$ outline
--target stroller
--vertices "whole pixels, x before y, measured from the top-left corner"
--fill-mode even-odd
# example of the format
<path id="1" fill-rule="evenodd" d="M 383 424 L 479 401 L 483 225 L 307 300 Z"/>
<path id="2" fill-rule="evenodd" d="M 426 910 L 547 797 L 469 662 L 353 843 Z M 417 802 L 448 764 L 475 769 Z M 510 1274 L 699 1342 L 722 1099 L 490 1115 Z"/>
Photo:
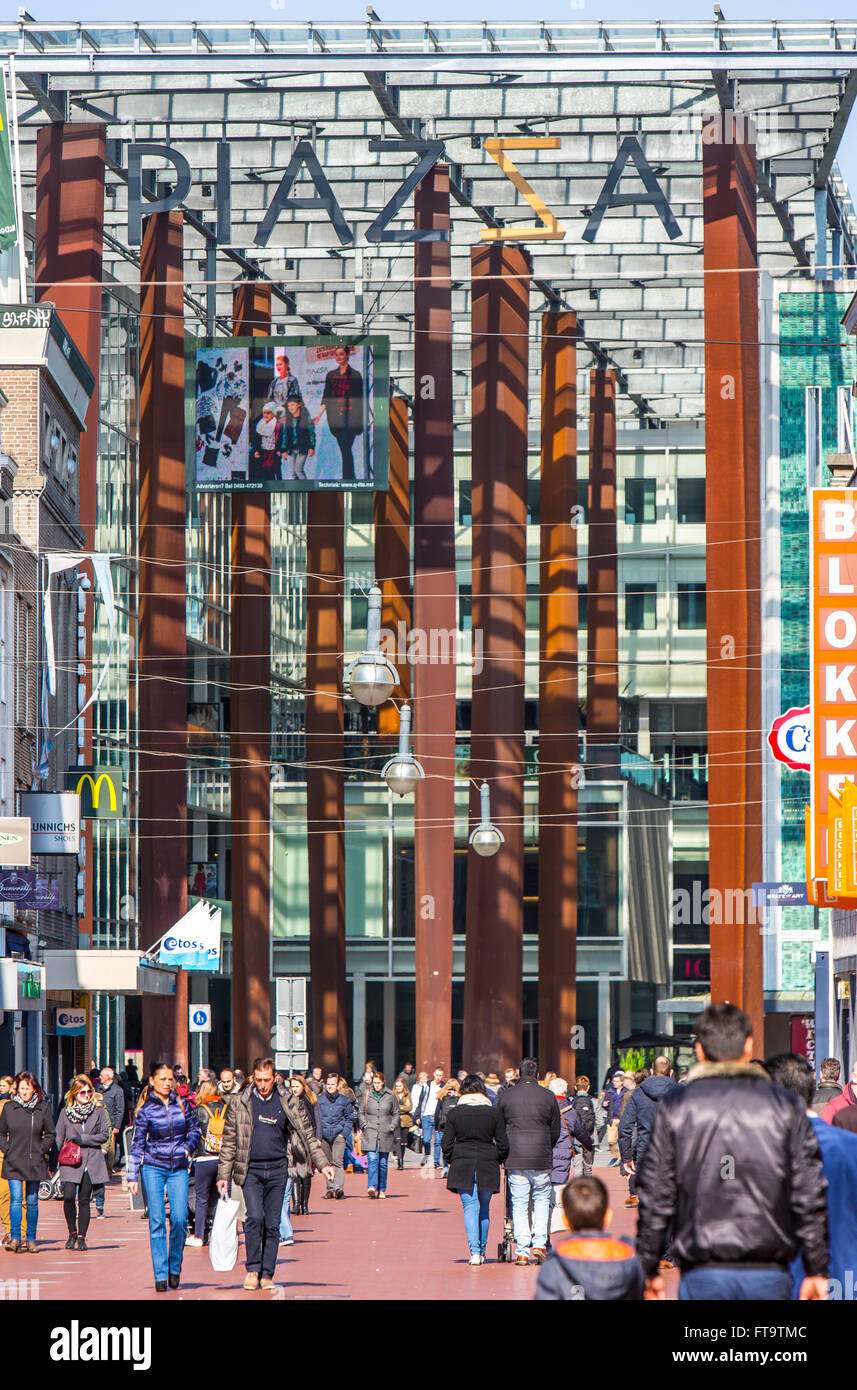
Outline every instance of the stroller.
<path id="1" fill-rule="evenodd" d="M 504 1167 L 503 1176 L 504 1217 L 503 1239 L 498 1245 L 498 1262 L 512 1262 L 515 1257 L 516 1242 L 514 1236 L 511 1196 L 508 1180 L 508 1175 Z M 532 1222 L 532 1194 L 529 1205 L 529 1217 Z M 547 1249 L 551 1247 L 550 1229 L 547 1238 Z"/>
<path id="2" fill-rule="evenodd" d="M 47 1180 L 40 1182 L 38 1193 L 39 1200 L 62 1200 L 63 1194 L 59 1166 L 54 1173 Z"/>
<path id="3" fill-rule="evenodd" d="M 508 1177 L 504 1168 L 503 1175 L 504 1223 L 502 1240 L 498 1245 L 498 1252 L 497 1256 L 499 1262 L 512 1262 L 514 1258 L 515 1244 L 513 1228 L 511 1205 L 511 1196 L 508 1181 Z"/>

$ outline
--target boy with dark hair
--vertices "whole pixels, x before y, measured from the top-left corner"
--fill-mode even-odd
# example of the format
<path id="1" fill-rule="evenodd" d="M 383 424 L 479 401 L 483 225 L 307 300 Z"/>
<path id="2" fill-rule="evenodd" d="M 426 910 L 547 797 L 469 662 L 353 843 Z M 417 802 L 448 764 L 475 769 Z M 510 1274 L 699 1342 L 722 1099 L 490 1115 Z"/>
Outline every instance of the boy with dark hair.
<path id="1" fill-rule="evenodd" d="M 536 1301 L 591 1300 L 602 1301 L 622 1301 L 643 1300 L 644 1273 L 631 1245 L 624 1240 L 606 1235 L 614 1214 L 609 1207 L 607 1190 L 600 1178 L 580 1177 L 572 1180 L 562 1189 L 562 1205 L 568 1232 L 556 1237 L 539 1274 L 535 1296 Z"/>

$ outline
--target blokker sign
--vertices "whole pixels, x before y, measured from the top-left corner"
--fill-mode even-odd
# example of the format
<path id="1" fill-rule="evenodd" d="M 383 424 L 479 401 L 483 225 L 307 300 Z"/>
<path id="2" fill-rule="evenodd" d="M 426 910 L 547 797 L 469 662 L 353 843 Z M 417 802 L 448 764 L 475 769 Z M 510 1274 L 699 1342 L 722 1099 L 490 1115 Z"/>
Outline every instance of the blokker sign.
<path id="1" fill-rule="evenodd" d="M 808 871 L 812 881 L 828 880 L 829 831 L 832 819 L 840 823 L 843 785 L 857 781 L 857 498 L 851 490 L 815 488 L 812 493 L 811 552 L 811 792 L 808 853 Z"/>

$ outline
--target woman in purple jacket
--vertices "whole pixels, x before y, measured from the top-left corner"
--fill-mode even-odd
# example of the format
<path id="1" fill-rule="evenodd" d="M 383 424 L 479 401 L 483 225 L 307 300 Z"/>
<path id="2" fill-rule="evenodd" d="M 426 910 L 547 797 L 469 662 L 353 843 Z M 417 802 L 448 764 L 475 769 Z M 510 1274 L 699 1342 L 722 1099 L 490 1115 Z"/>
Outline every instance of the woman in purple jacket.
<path id="1" fill-rule="evenodd" d="M 140 1169 L 147 1202 L 150 1240 L 156 1292 L 179 1287 L 187 1220 L 187 1205 L 190 1161 L 200 1142 L 200 1128 L 192 1106 L 177 1095 L 172 1067 L 156 1061 L 150 1068 L 148 1094 L 137 1110 L 128 1173 L 128 1188 L 133 1196 L 138 1192 Z M 170 1203 L 170 1234 L 168 1248 L 166 1232 L 165 1195 Z"/>

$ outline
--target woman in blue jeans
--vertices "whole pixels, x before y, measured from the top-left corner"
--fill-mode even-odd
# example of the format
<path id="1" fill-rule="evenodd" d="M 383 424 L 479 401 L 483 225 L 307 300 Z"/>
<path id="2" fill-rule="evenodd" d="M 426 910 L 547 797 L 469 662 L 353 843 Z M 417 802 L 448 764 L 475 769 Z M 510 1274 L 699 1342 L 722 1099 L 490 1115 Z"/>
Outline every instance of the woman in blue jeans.
<path id="1" fill-rule="evenodd" d="M 47 1156 L 54 1142 L 55 1126 L 43 1091 L 35 1075 L 27 1070 L 15 1076 L 13 1096 L 0 1109 L 0 1151 L 3 1155 L 3 1177 L 10 1186 L 10 1235 L 5 1247 L 9 1253 L 25 1252 L 36 1253 L 39 1183 L 48 1178 Z M 21 1240 L 25 1195 L 26 1199 L 26 1239 Z"/>
<path id="2" fill-rule="evenodd" d="M 133 1195 L 137 1194 L 142 1164 L 142 1181 L 146 1195 L 151 1249 L 156 1291 L 179 1288 L 186 1233 L 189 1163 L 200 1142 L 200 1127 L 192 1107 L 180 1099 L 176 1091 L 172 1067 L 156 1061 L 150 1068 L 148 1092 L 138 1105 L 128 1172 L 128 1190 Z M 169 1248 L 167 1243 L 165 1198 L 169 1200 L 170 1212 Z"/>
<path id="3" fill-rule="evenodd" d="M 387 1087 L 382 1073 L 375 1071 L 370 1088 L 364 1094 L 360 1103 L 359 1118 L 363 1150 L 368 1159 L 368 1198 L 386 1198 L 388 1160 L 394 1145 L 394 1137 L 399 1125 L 400 1114 L 398 1102 L 393 1092 Z"/>
<path id="4" fill-rule="evenodd" d="M 484 1262 L 489 1233 L 490 1203 L 492 1195 L 500 1190 L 500 1166 L 508 1156 L 509 1146 L 502 1112 L 492 1104 L 483 1081 L 478 1075 L 470 1074 L 462 1081 L 459 1101 L 449 1112 L 443 1133 L 442 1150 L 448 1169 L 447 1188 L 460 1194 L 463 1209 L 465 1229 L 470 1252 L 470 1266 L 481 1266 Z"/>

